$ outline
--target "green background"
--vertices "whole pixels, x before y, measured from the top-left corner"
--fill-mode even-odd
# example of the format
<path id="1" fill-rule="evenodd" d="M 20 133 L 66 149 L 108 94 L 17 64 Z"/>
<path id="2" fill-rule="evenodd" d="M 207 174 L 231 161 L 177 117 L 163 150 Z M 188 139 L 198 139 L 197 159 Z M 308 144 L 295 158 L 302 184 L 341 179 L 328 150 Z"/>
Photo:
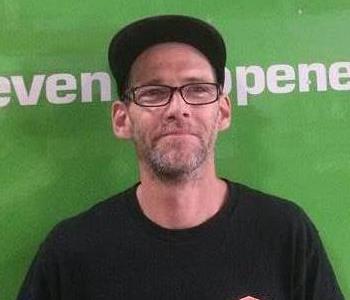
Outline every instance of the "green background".
<path id="1" fill-rule="evenodd" d="M 236 66 L 261 65 L 264 69 L 273 64 L 289 64 L 295 67 L 300 63 L 320 62 L 327 66 L 337 61 L 350 61 L 350 41 L 349 37 L 350 5 L 349 0 L 283 0 L 163 1 L 159 0 L 147 1 L 48 1 L 0 0 L 0 76 L 22 75 L 30 81 L 34 74 L 72 73 L 78 77 L 81 72 L 108 71 L 106 51 L 111 35 L 131 20 L 155 14 L 176 13 L 196 16 L 214 24 L 222 33 L 227 43 L 229 68 L 234 71 Z M 99 201 L 122 190 L 137 180 L 136 162 L 131 144 L 114 139 L 110 123 L 110 102 L 100 102 L 99 94 L 97 90 L 92 103 L 84 104 L 78 100 L 68 105 L 55 105 L 48 103 L 43 93 L 37 106 L 20 106 L 14 94 L 9 105 L 0 109 L 0 300 L 14 299 L 29 265 L 40 243 L 54 224 L 89 207 Z M 350 167 L 350 102 L 349 91 L 336 91 L 300 93 L 296 89 L 294 93 L 277 95 L 267 91 L 248 100 L 248 106 L 235 106 L 232 128 L 220 136 L 217 148 L 217 164 L 220 175 L 270 193 L 293 200 L 304 208 L 318 228 L 346 298 L 350 297 L 350 201 L 349 197 Z M 231 96 L 235 102 L 235 86 Z"/>

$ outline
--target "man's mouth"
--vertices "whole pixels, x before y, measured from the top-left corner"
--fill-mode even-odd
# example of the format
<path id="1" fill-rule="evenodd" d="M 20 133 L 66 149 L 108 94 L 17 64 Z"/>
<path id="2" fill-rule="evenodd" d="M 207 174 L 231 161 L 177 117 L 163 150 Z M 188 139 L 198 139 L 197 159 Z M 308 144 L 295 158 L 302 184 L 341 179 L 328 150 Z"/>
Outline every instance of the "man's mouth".
<path id="1" fill-rule="evenodd" d="M 161 134 L 158 139 L 169 136 L 197 136 L 193 133 L 188 131 L 182 130 L 174 130 L 176 131 L 172 131 Z"/>
<path id="2" fill-rule="evenodd" d="M 167 131 L 162 133 L 156 137 L 155 141 L 158 141 L 164 138 L 171 137 L 177 138 L 176 137 L 182 138 L 191 137 L 196 137 L 198 136 L 194 133 L 188 130 L 181 129 L 177 129 L 175 130 Z"/>
<path id="3" fill-rule="evenodd" d="M 170 132 L 163 135 L 162 136 L 177 135 L 193 135 L 192 133 L 184 131 L 173 131 L 175 132 Z"/>

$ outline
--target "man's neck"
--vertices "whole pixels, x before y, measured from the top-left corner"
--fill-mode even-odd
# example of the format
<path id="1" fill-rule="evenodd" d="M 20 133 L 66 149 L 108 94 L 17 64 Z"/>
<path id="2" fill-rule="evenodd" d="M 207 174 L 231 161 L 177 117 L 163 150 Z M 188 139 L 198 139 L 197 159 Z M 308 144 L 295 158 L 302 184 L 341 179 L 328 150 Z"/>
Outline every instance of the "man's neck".
<path id="1" fill-rule="evenodd" d="M 165 228 L 172 229 L 183 229 L 196 226 L 204 222 L 209 219 L 219 211 L 223 204 L 227 193 L 227 186 L 224 181 L 217 178 L 214 171 L 205 176 L 198 176 L 195 178 L 172 183 L 163 181 L 153 176 L 147 176 L 146 172 L 141 173 L 141 183 L 138 188 L 137 193 L 137 197 L 140 205 L 145 215 L 155 223 Z"/>

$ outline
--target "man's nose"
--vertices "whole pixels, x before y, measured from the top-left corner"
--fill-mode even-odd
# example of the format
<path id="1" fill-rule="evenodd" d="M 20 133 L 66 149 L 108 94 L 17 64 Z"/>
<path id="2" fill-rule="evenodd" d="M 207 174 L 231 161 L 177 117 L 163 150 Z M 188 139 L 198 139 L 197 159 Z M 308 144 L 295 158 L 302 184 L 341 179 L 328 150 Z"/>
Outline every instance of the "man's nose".
<path id="1" fill-rule="evenodd" d="M 189 117 L 190 115 L 190 105 L 186 103 L 181 94 L 179 90 L 180 89 L 178 89 L 174 91 L 170 100 L 170 102 L 166 107 L 166 112 L 167 118 L 176 118 Z"/>

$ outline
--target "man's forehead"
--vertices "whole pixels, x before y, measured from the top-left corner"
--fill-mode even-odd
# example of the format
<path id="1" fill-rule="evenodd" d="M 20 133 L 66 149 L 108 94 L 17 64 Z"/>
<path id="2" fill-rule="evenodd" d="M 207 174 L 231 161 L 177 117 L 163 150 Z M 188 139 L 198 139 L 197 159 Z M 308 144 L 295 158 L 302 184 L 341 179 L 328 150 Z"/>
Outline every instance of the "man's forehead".
<path id="1" fill-rule="evenodd" d="M 132 65 L 132 66 L 136 64 L 141 60 L 146 60 L 152 58 L 157 58 L 161 61 L 165 56 L 180 55 L 185 61 L 188 56 L 195 56 L 206 61 L 210 65 L 211 65 L 208 59 L 204 54 L 194 47 L 188 44 L 177 42 L 167 42 L 165 43 L 159 43 L 147 48 L 136 57 Z"/>
<path id="2" fill-rule="evenodd" d="M 167 42 L 165 43 L 160 43 L 152 46 L 143 51 L 135 60 L 132 65 L 130 71 L 130 80 L 134 77 L 135 73 L 142 73 L 147 70 L 159 71 L 163 70 L 165 71 L 170 68 L 185 72 L 184 76 L 189 78 L 187 81 L 197 81 L 203 78 L 208 80 L 208 75 L 215 78 L 215 72 L 213 67 L 206 56 L 196 48 L 188 44 L 176 42 Z M 209 73 L 204 71 L 209 70 Z"/>

